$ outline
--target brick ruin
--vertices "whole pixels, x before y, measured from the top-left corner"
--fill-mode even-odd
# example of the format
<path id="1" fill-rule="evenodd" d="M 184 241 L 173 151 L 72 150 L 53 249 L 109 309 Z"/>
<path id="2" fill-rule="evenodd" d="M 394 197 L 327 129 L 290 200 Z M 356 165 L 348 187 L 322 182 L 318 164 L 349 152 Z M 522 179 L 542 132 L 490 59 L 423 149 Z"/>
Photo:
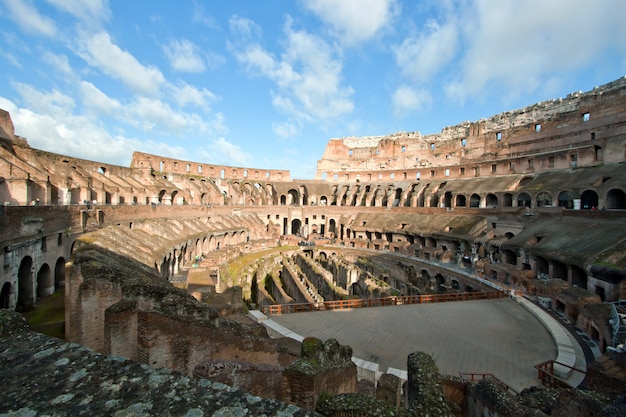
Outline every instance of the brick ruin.
<path id="1" fill-rule="evenodd" d="M 327 392 L 315 387 L 332 385 L 332 393 L 348 395 L 358 389 L 348 363 L 339 371 L 324 370 L 308 377 L 295 377 L 291 366 L 304 358 L 295 342 L 269 338 L 264 328 L 244 316 L 246 308 L 276 304 L 315 303 L 333 300 L 479 291 L 484 287 L 461 270 L 528 296 L 566 317 L 610 356 L 626 335 L 621 300 L 626 300 L 626 168 L 626 77 L 592 90 L 444 129 L 440 134 L 400 133 L 382 137 L 330 139 L 318 167 L 315 180 L 292 180 L 288 171 L 205 164 L 134 152 L 130 168 L 88 161 L 34 149 L 16 135 L 9 113 L 0 111 L 0 239 L 4 264 L 0 270 L 1 308 L 23 311 L 33 308 L 39 300 L 64 287 L 66 300 L 66 339 L 103 353 L 123 356 L 151 366 L 173 369 L 191 376 L 212 378 L 266 397 L 298 402 L 307 408 Z M 383 261 L 371 253 L 397 256 L 393 261 Z M 443 383 L 448 391 L 459 382 Z M 419 389 L 408 388 L 409 399 Z"/>

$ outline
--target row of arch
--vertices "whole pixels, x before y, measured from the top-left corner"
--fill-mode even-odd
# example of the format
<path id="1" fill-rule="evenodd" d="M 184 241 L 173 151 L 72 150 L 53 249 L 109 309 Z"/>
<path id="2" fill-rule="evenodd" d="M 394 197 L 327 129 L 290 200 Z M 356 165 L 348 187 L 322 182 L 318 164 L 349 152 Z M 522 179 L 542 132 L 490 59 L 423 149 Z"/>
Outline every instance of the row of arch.
<path id="1" fill-rule="evenodd" d="M 19 311 L 25 311 L 31 308 L 35 305 L 37 299 L 52 295 L 56 290 L 64 285 L 65 277 L 65 260 L 62 256 L 56 260 L 53 270 L 47 263 L 43 263 L 35 273 L 34 268 L 34 264 L 32 256 L 25 256 L 21 259 L 18 271 L 17 283 L 9 282 L 4 282 L 0 291 L 0 308 L 7 309 L 15 309 Z"/>

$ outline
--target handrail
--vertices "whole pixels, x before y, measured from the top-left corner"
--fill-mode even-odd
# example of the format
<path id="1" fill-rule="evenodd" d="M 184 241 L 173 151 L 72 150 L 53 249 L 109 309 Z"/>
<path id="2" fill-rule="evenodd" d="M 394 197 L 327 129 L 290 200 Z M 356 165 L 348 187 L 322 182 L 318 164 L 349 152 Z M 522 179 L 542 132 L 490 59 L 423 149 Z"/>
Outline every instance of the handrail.
<path id="1" fill-rule="evenodd" d="M 477 382 L 488 377 L 492 378 L 502 384 L 513 394 L 518 395 L 519 393 L 514 389 L 503 381 L 498 378 L 494 375 L 490 373 L 482 373 L 464 372 L 460 372 L 460 377 L 471 382 Z"/>
<path id="2" fill-rule="evenodd" d="M 554 360 L 549 360 L 533 366 L 538 370 L 538 377 L 542 383 L 542 385 L 553 388 L 571 388 L 571 385 L 569 384 L 555 373 L 554 368 L 555 364 L 569 369 L 573 371 L 579 372 L 586 376 L 586 371 L 582 370 L 576 368 Z"/>
<path id="3" fill-rule="evenodd" d="M 406 296 L 394 296 L 382 298 L 364 299 L 349 299 L 330 301 L 326 301 L 318 303 L 298 303 L 269 305 L 261 306 L 261 311 L 265 314 L 284 314 L 300 312 L 347 309 L 373 307 L 405 305 L 457 301 L 484 300 L 508 297 L 506 293 L 499 291 L 488 291 L 486 292 L 471 292 L 440 294 L 430 294 Z"/>

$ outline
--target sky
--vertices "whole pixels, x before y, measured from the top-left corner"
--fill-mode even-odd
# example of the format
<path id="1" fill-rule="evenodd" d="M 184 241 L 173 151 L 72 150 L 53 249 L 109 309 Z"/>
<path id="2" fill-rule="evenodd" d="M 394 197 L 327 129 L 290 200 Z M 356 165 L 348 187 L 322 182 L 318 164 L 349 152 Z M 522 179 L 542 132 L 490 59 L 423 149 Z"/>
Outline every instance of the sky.
<path id="1" fill-rule="evenodd" d="M 11 112 L 17 135 L 27 138 L 31 147 L 74 157 L 129 167 L 133 150 L 202 163 L 254 168 L 290 170 L 292 179 L 312 179 L 330 138 L 388 135 L 398 132 L 439 133 L 444 127 L 477 120 L 578 91 L 586 91 L 626 75 L 626 0 L 377 0 L 149 0 L 0 0 L 0 108 Z"/>

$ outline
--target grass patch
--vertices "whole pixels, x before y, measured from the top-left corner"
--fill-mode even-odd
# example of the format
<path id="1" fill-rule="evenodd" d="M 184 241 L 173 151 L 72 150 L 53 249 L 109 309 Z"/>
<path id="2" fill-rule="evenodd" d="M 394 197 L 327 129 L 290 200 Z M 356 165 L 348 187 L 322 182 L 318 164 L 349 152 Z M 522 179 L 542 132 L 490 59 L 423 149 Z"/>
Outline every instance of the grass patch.
<path id="1" fill-rule="evenodd" d="M 64 325 L 65 321 L 64 290 L 60 290 L 52 295 L 37 300 L 37 304 L 34 308 L 27 312 L 23 313 L 33 331 L 39 332 L 57 338 L 63 339 L 65 335 Z"/>

